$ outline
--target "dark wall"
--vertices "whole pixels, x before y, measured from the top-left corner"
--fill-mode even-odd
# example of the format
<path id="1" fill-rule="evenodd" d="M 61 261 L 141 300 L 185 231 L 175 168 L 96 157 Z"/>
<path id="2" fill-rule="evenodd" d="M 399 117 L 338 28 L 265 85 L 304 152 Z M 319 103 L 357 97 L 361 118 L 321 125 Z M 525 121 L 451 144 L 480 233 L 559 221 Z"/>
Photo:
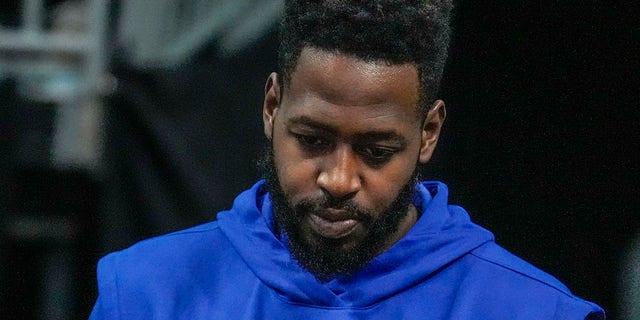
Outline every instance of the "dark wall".
<path id="1" fill-rule="evenodd" d="M 223 57 L 217 52 L 215 42 L 206 48 L 193 60 L 172 70 L 140 71 L 118 60 L 114 61 L 113 72 L 118 79 L 118 89 L 109 99 L 106 124 L 107 138 L 105 156 L 108 173 L 106 184 L 109 201 L 105 202 L 103 228 L 103 248 L 105 252 L 125 247 L 141 239 L 215 219 L 216 212 L 230 207 L 235 196 L 261 178 L 255 164 L 264 142 L 261 115 L 263 88 L 268 75 L 276 69 L 277 34 L 273 31 L 258 41 L 247 51 L 232 57 Z"/>

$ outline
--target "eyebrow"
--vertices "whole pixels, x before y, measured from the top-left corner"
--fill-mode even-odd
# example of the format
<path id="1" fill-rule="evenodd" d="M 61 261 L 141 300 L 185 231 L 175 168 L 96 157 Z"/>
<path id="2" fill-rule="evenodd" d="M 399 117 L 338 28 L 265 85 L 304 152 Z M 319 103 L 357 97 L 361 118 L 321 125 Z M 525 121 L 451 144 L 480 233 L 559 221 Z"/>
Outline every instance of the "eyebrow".
<path id="1" fill-rule="evenodd" d="M 336 129 L 324 123 L 315 120 L 303 115 L 304 116 L 299 116 L 291 118 L 287 122 L 287 126 L 297 125 L 301 125 L 309 127 L 318 130 L 318 129 L 334 135 L 336 135 L 337 131 Z"/>
<path id="2" fill-rule="evenodd" d="M 382 130 L 380 131 L 373 131 L 355 134 L 354 140 L 359 141 L 365 141 L 369 142 L 374 141 L 388 141 L 398 143 L 401 147 L 405 147 L 408 143 L 405 137 L 392 130 Z M 315 120 L 307 116 L 298 116 L 292 118 L 287 121 L 287 126 L 298 125 L 306 126 L 316 130 L 320 130 L 332 135 L 337 135 L 337 130 L 333 127 L 321 122 Z"/>

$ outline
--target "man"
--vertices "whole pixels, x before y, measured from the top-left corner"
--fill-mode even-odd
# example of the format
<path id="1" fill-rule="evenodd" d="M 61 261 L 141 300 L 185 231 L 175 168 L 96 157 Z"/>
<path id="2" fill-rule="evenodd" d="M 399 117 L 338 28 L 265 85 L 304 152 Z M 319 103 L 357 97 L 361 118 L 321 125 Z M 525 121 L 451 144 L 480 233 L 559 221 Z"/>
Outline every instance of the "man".
<path id="1" fill-rule="evenodd" d="M 463 208 L 447 205 L 447 186 L 438 182 L 418 182 L 419 167 L 430 160 L 445 118 L 445 103 L 435 99 L 448 45 L 450 1 L 334 1 L 287 1 L 282 28 L 280 58 L 281 74 L 272 73 L 266 83 L 263 110 L 264 131 L 271 144 L 263 161 L 265 179 L 237 197 L 231 210 L 219 213 L 217 221 L 142 242 L 130 248 L 103 258 L 98 267 L 99 296 L 91 319 L 558 319 L 604 319 L 604 313 L 598 306 L 575 297 L 559 281 L 496 246 L 491 233 L 472 223 Z"/>

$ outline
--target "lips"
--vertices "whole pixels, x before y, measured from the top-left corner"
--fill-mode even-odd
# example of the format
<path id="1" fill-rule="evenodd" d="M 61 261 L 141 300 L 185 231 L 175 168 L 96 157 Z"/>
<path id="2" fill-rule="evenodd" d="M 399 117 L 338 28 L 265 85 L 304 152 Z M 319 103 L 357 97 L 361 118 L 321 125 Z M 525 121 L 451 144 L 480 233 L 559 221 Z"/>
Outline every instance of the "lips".
<path id="1" fill-rule="evenodd" d="M 309 215 L 309 220 L 311 228 L 322 237 L 334 239 L 338 239 L 349 235 L 360 223 L 359 221 L 350 217 L 342 210 L 329 209 L 320 215 L 312 214 Z"/>

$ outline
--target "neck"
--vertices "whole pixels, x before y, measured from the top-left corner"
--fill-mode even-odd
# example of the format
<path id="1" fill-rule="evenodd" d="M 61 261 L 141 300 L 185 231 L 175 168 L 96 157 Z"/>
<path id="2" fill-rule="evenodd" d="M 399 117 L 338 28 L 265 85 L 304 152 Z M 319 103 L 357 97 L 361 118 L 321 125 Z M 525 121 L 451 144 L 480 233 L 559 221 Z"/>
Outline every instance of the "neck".
<path id="1" fill-rule="evenodd" d="M 414 226 L 418 219 L 418 210 L 413 204 L 409 206 L 407 214 L 404 218 L 400 223 L 396 232 L 390 238 L 386 245 L 383 247 L 379 253 L 382 253 L 390 248 L 407 234 L 412 227 Z"/>

